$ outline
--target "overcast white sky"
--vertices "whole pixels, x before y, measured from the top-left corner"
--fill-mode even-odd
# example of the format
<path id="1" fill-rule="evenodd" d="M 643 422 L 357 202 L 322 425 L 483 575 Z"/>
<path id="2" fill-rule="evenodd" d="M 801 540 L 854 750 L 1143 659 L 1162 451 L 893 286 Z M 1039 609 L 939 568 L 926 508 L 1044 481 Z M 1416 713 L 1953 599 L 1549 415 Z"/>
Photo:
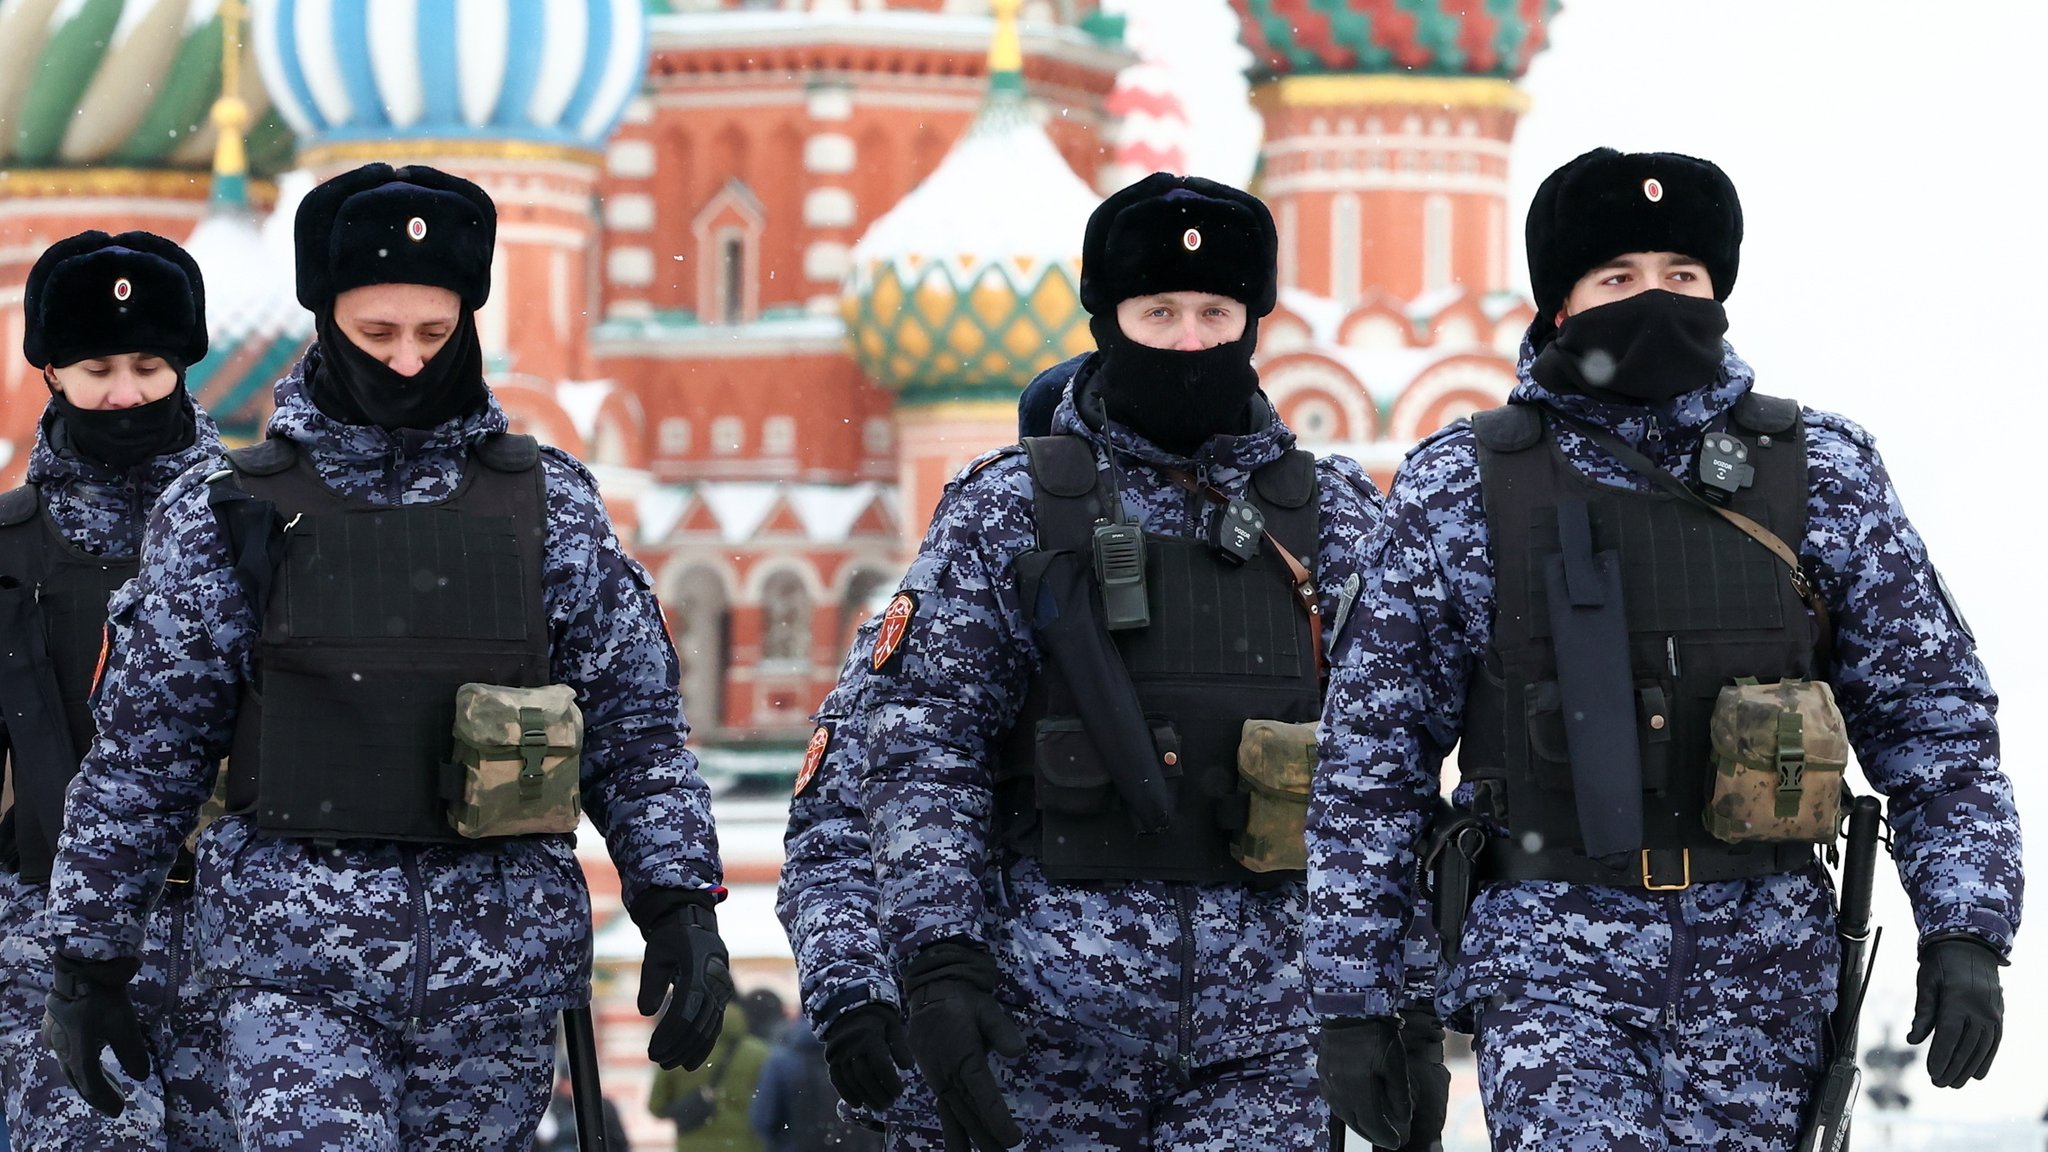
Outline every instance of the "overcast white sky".
<path id="1" fill-rule="evenodd" d="M 2048 373 L 2040 352 L 2041 313 L 2048 302 L 2048 226 L 2044 226 L 2042 52 L 2048 41 L 2048 4 L 2035 0 L 1567 0 L 1523 86 L 1534 102 L 1515 139 L 1510 218 L 1521 220 L 1538 182 L 1554 168 L 1592 146 L 1684 152 L 1714 160 L 1730 173 L 1744 201 L 1746 233 L 1739 283 L 1728 303 L 1733 343 L 1758 370 L 1760 388 L 1851 416 L 1875 434 L 1907 508 L 1969 616 L 2002 699 L 2006 763 L 2034 844 L 2048 843 L 2048 790 L 2039 775 L 2048 747 L 2047 631 L 2034 592 L 2048 582 L 2039 530 L 2048 493 L 2035 463 L 2048 455 Z M 1201 77 L 1186 94 L 1197 127 L 1190 158 L 1196 172 L 1239 183 L 1248 178 L 1258 130 L 1232 70 L 1243 59 L 1224 0 L 1109 0 L 1130 17 L 1134 45 L 1154 44 Z M 1908 1084 L 1922 1110 L 1957 1117 L 2040 1117 L 2048 1091 L 2035 1069 L 2048 1034 L 2043 928 L 2023 930 L 2006 983 L 2013 1016 L 1992 1078 L 1963 1092 L 1934 1092 L 1917 1069 Z M 1913 927 L 1896 887 L 1879 909 L 1891 932 L 1865 1028 L 1873 1036 L 1890 1020 L 1901 1037 L 1911 1012 Z M 1520 243 L 1511 264 L 1527 286 Z"/>

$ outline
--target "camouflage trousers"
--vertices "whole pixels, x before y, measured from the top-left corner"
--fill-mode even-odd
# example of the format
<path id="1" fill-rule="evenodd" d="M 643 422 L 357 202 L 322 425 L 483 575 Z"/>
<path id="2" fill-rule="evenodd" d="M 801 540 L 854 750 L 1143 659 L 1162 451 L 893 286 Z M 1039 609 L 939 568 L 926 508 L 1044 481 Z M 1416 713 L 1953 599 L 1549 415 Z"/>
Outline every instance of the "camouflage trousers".
<path id="1" fill-rule="evenodd" d="M 553 1081 L 557 1017 L 551 1010 L 487 1016 L 476 1012 L 420 1021 L 376 1019 L 339 1006 L 325 996 L 254 988 L 232 988 L 222 991 L 219 1016 L 230 1103 L 240 1124 L 244 1150 L 321 1148 L 327 1152 L 494 1152 L 526 1148 L 548 1104 Z"/>
<path id="2" fill-rule="evenodd" d="M 190 899 L 168 899 L 151 915 L 145 965 L 130 990 L 150 1048 L 151 1072 L 139 1082 L 126 1076 L 109 1053 L 102 1062 L 128 1099 L 122 1115 L 109 1118 L 93 1109 L 71 1088 L 39 1032 L 52 976 L 47 962 L 24 962 L 29 955 L 48 956 L 40 942 L 18 936 L 9 941 L 10 962 L 0 969 L 0 1084 L 12 1147 L 23 1152 L 127 1152 L 131 1150 L 208 1152 L 239 1147 L 234 1121 L 226 1106 L 210 992 L 189 987 L 182 996 L 166 986 L 185 970 L 172 957 L 190 923 Z"/>
<path id="3" fill-rule="evenodd" d="M 991 1059 L 1013 1114 L 1026 1136 L 1021 1148 L 1030 1152 L 1234 1152 L 1241 1149 L 1300 1152 L 1326 1147 L 1329 1116 L 1316 1084 L 1312 1049 L 1307 1044 L 1241 1059 L 1196 1066 L 1189 1070 L 1071 1040 L 1057 1040 L 1019 1020 L 1028 1048 L 1019 1059 Z"/>
<path id="4" fill-rule="evenodd" d="M 1779 1152 L 1794 1146 L 1803 1112 L 1823 1065 L 1825 1014 L 1813 1004 L 1728 1004 L 1698 1018 L 1680 1017 L 1669 1026 L 1643 1027 L 1556 1002 L 1523 999 L 1511 1002 L 1489 1001 L 1477 1007 L 1475 1040 L 1480 1091 L 1495 1152 L 1653 1152 L 1682 1148 L 1711 1148 L 1721 1152 Z"/>

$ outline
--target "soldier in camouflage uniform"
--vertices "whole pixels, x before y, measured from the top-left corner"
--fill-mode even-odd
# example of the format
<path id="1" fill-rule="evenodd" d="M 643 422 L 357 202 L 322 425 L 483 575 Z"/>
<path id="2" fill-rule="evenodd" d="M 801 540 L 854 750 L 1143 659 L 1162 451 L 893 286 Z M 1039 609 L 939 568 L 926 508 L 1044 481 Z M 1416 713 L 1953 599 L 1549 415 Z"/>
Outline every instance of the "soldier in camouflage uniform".
<path id="1" fill-rule="evenodd" d="M 1239 732 L 1247 718 L 1312 722 L 1320 693 L 1315 618 L 1332 623 L 1380 509 L 1377 492 L 1352 460 L 1308 458 L 1259 392 L 1250 360 L 1259 318 L 1275 305 L 1275 242 L 1270 216 L 1254 197 L 1208 181 L 1157 174 L 1109 198 L 1092 217 L 1084 244 L 1081 287 L 1100 351 L 1066 366 L 1052 436 L 988 454 L 953 482 L 870 650 L 863 806 L 871 825 L 884 937 L 903 972 L 910 1046 L 935 1095 L 948 1148 L 1311 1148 L 1326 1140 L 1327 1116 L 1311 1081 L 1311 1024 L 1299 951 L 1304 889 L 1273 839 L 1257 873 L 1230 854 L 1231 828 L 1257 825 L 1236 775 Z M 1119 574 L 1115 620 L 1091 605 L 1101 586 L 1062 500 L 1099 506 L 1121 574 L 1142 547 L 1150 589 L 1134 598 Z M 1228 533 L 1250 507 L 1266 517 L 1267 532 Z M 1053 653 L 1105 652 L 1118 656 L 1054 663 Z M 1281 560 L 1282 543 L 1306 570 L 1298 582 Z"/>
<path id="2" fill-rule="evenodd" d="M 23 352 L 43 373 L 52 394 L 31 449 L 26 486 L 0 497 L 0 640 L 9 653 L 0 750 L 8 759 L 14 803 L 0 828 L 0 1073 L 10 1137 L 16 1149 L 216 1149 L 236 1143 L 217 1060 L 217 1036 L 210 1002 L 189 976 L 193 861 L 182 849 L 148 918 L 132 994 L 141 1026 L 127 1108 L 113 1117 L 92 1109 L 70 1086 L 39 1033 L 53 974 L 44 911 L 65 786 L 93 738 L 88 698 L 110 591 L 135 572 L 147 511 L 179 473 L 220 451 L 214 425 L 184 389 L 185 370 L 207 354 L 203 282 L 197 264 L 175 243 L 153 234 L 88 232 L 59 241 L 39 258 L 26 283 Z M 43 675 L 14 659 L 42 646 Z"/>
<path id="3" fill-rule="evenodd" d="M 836 685 L 814 715 L 815 730 L 798 778 L 785 837 L 785 860 L 778 888 L 777 912 L 789 936 L 798 971 L 804 1016 L 813 1033 L 823 1038 L 830 1080 L 859 1122 L 885 1131 L 885 1146 L 893 1152 L 934 1152 L 942 1146 L 933 1101 L 921 1081 L 903 1076 L 913 1065 L 904 1035 L 897 982 L 879 937 L 877 897 L 868 822 L 858 803 L 858 773 L 865 755 L 863 694 L 879 617 L 860 626 Z"/>
<path id="4" fill-rule="evenodd" d="M 1800 841 L 1729 841 L 1705 818 L 1716 779 L 1708 713 L 1736 678 L 1817 682 L 1834 696 L 1868 783 L 1887 796 L 1895 857 L 1919 927 L 1919 998 L 1911 1041 L 1932 1037 L 1928 1068 L 1936 1085 L 1958 1086 L 1988 1069 L 2002 1028 L 1998 974 L 2019 923 L 2022 882 L 2016 809 L 1999 764 L 1994 697 L 1964 621 L 1948 598 L 1866 432 L 1841 417 L 1754 394 L 1752 371 L 1722 339 L 1742 233 L 1735 190 L 1716 166 L 1686 157 L 1596 150 L 1559 169 L 1536 194 L 1527 229 L 1537 308 L 1510 406 L 1450 426 L 1412 451 L 1392 485 L 1382 552 L 1358 609 L 1361 638 L 1332 679 L 1309 829 L 1312 904 L 1308 951 L 1321 1033 L 1322 1078 L 1334 1108 L 1371 1135 L 1400 1125 L 1399 1049 L 1388 1040 L 1407 878 L 1445 754 L 1459 744 L 1460 803 L 1495 833 L 1478 853 L 1478 887 L 1438 1004 L 1475 1031 L 1482 1094 L 1495 1149 L 1792 1148 L 1823 1060 L 1838 957 L 1831 886 L 1812 849 L 1833 827 Z M 1788 565 L 1720 512 L 1744 510 L 1787 542 Z M 1781 800 L 1803 796 L 1798 740 L 1779 752 Z M 1618 677 L 1620 710 L 1611 724 L 1580 724 L 1610 705 L 1606 676 Z"/>
<path id="5" fill-rule="evenodd" d="M 567 455 L 505 434 L 506 417 L 484 384 L 474 314 L 488 292 L 496 210 L 481 188 L 429 168 L 377 165 L 345 173 L 311 191 L 297 213 L 299 297 L 316 316 L 319 342 L 279 385 L 267 442 L 172 484 L 152 517 L 140 577 L 116 610 L 98 715 L 101 739 L 72 787 L 49 915 L 59 968 L 84 974 L 76 996 L 51 999 L 57 1051 L 83 1068 L 134 1024 L 123 991 L 142 941 L 145 909 L 231 746 L 229 809 L 199 841 L 198 975 L 217 990 L 229 1093 L 244 1147 L 397 1151 L 517 1148 L 536 1127 L 551 1091 L 556 1012 L 586 1002 L 592 950 L 588 892 L 567 833 L 465 841 L 447 820 L 456 686 L 573 687 L 583 722 L 580 801 L 619 866 L 626 905 L 648 940 L 639 1007 L 658 1022 L 649 1055 L 665 1065 L 700 1063 L 715 1041 L 732 988 L 712 909 L 723 890 L 706 789 L 685 746 L 676 661 L 645 571 L 620 548 L 591 475 Z"/>

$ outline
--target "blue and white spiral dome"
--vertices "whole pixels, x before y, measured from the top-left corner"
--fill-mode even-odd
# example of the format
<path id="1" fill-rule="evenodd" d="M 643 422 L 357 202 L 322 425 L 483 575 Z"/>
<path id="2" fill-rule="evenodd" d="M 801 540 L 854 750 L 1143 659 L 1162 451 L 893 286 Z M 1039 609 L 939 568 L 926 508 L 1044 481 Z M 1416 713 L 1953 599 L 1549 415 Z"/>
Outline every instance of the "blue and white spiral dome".
<path id="1" fill-rule="evenodd" d="M 512 140 L 585 149 L 601 148 L 644 77 L 648 38 L 642 0 L 253 0 L 253 37 L 266 88 L 304 146 L 390 140 Z"/>

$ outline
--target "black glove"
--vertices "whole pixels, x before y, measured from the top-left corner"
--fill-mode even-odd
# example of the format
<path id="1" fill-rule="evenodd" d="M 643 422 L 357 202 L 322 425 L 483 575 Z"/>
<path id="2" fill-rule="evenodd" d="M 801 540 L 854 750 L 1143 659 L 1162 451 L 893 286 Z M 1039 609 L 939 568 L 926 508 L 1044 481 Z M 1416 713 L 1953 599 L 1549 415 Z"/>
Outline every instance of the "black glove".
<path id="1" fill-rule="evenodd" d="M 909 995 L 908 1044 L 924 1076 L 935 1092 L 946 1152 L 1001 1152 L 1022 1142 L 1023 1136 L 1004 1100 L 986 1060 L 990 1050 L 1012 1058 L 1024 1052 L 1023 1036 L 992 994 L 998 977 L 994 962 L 981 948 L 962 940 L 945 940 L 926 947 L 905 967 L 904 982 Z"/>
<path id="2" fill-rule="evenodd" d="M 1391 1152 L 1430 1152 L 1438 1146 L 1447 1118 L 1451 1075 L 1445 1064 L 1442 1025 L 1431 1010 L 1403 1008 L 1399 1013 L 1401 1019 L 1400 1036 L 1407 1064 L 1407 1073 L 1413 1100 L 1413 1110 L 1407 1142 Z"/>
<path id="3" fill-rule="evenodd" d="M 151 1063 L 146 1041 L 128 993 L 128 985 L 139 969 L 139 961 L 133 958 L 100 962 L 81 961 L 59 953 L 54 959 L 53 991 L 47 997 L 41 1033 L 61 1066 L 66 1080 L 94 1109 L 109 1116 L 119 1116 L 126 1104 L 120 1089 L 106 1075 L 99 1060 L 102 1049 L 111 1047 L 124 1073 L 138 1081 L 149 1074 Z"/>
<path id="4" fill-rule="evenodd" d="M 1415 1103 L 1399 1021 L 1390 1017 L 1338 1018 L 1324 1021 L 1317 1041 L 1317 1073 L 1321 1091 L 1337 1119 L 1379 1147 L 1400 1148 L 1408 1143 Z"/>
<path id="5" fill-rule="evenodd" d="M 679 1066 L 693 1070 L 702 1065 L 713 1050 L 723 1025 L 725 1009 L 734 992 L 727 950 L 716 930 L 715 899 L 708 891 L 657 889 L 643 893 L 629 910 L 647 942 L 637 1006 L 643 1017 L 663 1013 L 653 1032 L 648 1049 L 648 1058 L 666 1070 Z"/>
<path id="6" fill-rule="evenodd" d="M 892 1004 L 871 1002 L 839 1014 L 829 1026 L 824 1037 L 825 1056 L 832 1085 L 849 1105 L 879 1111 L 895 1101 L 903 1086 L 901 1070 L 914 1066 L 900 1012 Z"/>
<path id="7" fill-rule="evenodd" d="M 2001 1041 L 2004 1006 L 1998 970 L 2003 961 L 1989 945 L 1971 936 L 1946 936 L 1926 943 L 1920 953 L 1916 1012 L 1906 1042 L 1914 1046 L 1933 1035 L 1928 1055 L 1928 1072 L 1935 1087 L 1960 1087 L 1987 1074 Z"/>

